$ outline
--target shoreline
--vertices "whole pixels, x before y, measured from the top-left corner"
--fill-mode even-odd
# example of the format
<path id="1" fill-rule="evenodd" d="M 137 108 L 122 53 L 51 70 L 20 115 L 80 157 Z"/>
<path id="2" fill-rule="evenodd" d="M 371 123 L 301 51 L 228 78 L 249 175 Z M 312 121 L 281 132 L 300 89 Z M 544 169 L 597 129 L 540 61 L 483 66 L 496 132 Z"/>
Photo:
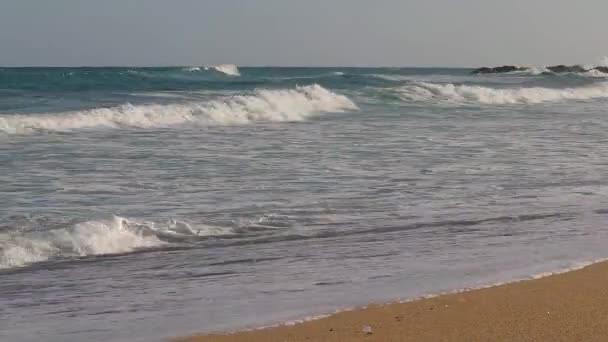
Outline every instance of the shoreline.
<path id="1" fill-rule="evenodd" d="M 462 341 L 540 341 L 544 340 L 563 341 L 583 340 L 588 341 L 599 341 L 608 334 L 608 324 L 604 328 L 601 323 L 608 319 L 608 261 L 603 259 L 560 271 L 535 275 L 528 278 L 471 289 L 465 289 L 388 303 L 374 303 L 366 306 L 345 309 L 328 314 L 322 314 L 278 325 L 230 332 L 198 334 L 193 336 L 176 338 L 174 342 L 273 341 Z"/>

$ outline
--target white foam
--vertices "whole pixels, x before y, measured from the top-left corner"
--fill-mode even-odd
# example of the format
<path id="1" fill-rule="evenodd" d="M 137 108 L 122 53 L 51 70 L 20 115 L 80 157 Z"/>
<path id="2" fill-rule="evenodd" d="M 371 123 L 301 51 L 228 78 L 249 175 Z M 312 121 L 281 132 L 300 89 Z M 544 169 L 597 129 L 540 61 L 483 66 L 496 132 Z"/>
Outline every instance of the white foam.
<path id="1" fill-rule="evenodd" d="M 240 72 L 237 66 L 232 64 L 223 64 L 221 65 L 211 66 L 205 67 L 205 70 L 214 70 L 225 74 L 231 76 L 240 76 Z"/>
<path id="2" fill-rule="evenodd" d="M 183 69 L 183 71 L 190 72 L 194 72 L 201 71 L 201 68 L 199 67 L 187 67 Z"/>
<path id="3" fill-rule="evenodd" d="M 495 88 L 479 86 L 465 85 L 456 85 L 451 83 L 443 84 L 423 82 L 416 82 L 398 89 L 398 93 L 403 100 L 410 101 L 427 101 L 431 100 L 450 103 L 471 103 L 494 104 L 530 104 L 561 101 L 568 100 L 585 100 L 597 98 L 604 98 L 608 97 L 608 82 L 603 82 L 588 86 L 573 88 L 545 88 L 541 87 L 507 88 Z"/>
<path id="4" fill-rule="evenodd" d="M 133 229 L 129 228 L 129 220 L 121 217 L 115 217 L 109 221 L 91 221 L 79 224 L 70 229 L 60 230 L 52 232 L 54 236 L 53 243 L 60 246 L 62 250 L 70 250 L 80 256 L 124 253 L 132 251 L 137 248 L 153 247 L 163 244 L 155 235 L 147 234 L 143 230 Z"/>
<path id="5" fill-rule="evenodd" d="M 301 324 L 308 322 L 324 319 L 329 317 L 333 315 L 331 314 L 320 314 L 318 315 L 314 315 L 305 317 L 301 319 L 287 321 L 279 325 L 274 325 L 277 326 L 293 326 Z M 336 312 L 332 314 L 336 314 L 342 312 L 342 310 Z"/>
<path id="6" fill-rule="evenodd" d="M 194 225 L 180 220 L 170 220 L 168 224 L 166 225 L 159 226 L 153 223 L 146 223 L 154 232 L 154 234 L 161 237 L 166 236 L 173 237 L 210 236 L 217 236 L 234 235 L 234 230 L 230 227 L 224 227 L 201 224 Z"/>
<path id="7" fill-rule="evenodd" d="M 70 227 L 46 231 L 26 232 L 14 232 L 0 234 L 0 270 L 25 266 L 37 262 L 45 261 L 55 257 L 70 257 L 127 253 L 140 249 L 157 247 L 167 244 L 162 238 L 185 238 L 230 235 L 234 234 L 232 227 L 221 227 L 202 224 L 192 224 L 177 220 L 171 220 L 165 224 L 157 224 L 153 222 L 146 222 L 115 216 L 108 220 L 96 220 L 80 223 Z"/>
<path id="8" fill-rule="evenodd" d="M 10 234 L 0 234 L 0 269 L 5 269 L 14 268 L 37 262 L 46 260 L 57 251 L 56 249 L 52 244 L 45 240 L 31 239 L 19 236 L 15 236 Z"/>
<path id="9" fill-rule="evenodd" d="M 581 73 L 581 75 L 598 78 L 608 78 L 608 74 L 595 69 L 591 69 L 583 73 Z"/>
<path id="10" fill-rule="evenodd" d="M 583 65 L 584 68 L 588 70 L 598 67 L 608 67 L 608 56 L 604 56 L 600 58 L 596 61 L 597 62 L 591 64 L 587 64 Z"/>
<path id="11" fill-rule="evenodd" d="M 312 85 L 280 90 L 258 90 L 252 95 L 233 96 L 226 99 L 192 103 L 160 105 L 154 104 L 137 106 L 129 104 L 116 107 L 94 109 L 82 111 L 51 114 L 17 114 L 0 116 L 0 132 L 11 134 L 26 134 L 41 130 L 50 131 L 67 131 L 80 129 L 129 127 L 140 128 L 166 127 L 189 123 L 204 125 L 224 125 L 247 124 L 258 122 L 276 122 L 301 121 L 323 112 L 340 112 L 357 109 L 356 105 L 345 96 L 334 93 L 318 85 Z"/>
<path id="12" fill-rule="evenodd" d="M 521 70 L 509 72 L 505 73 L 508 75 L 530 75 L 534 76 L 539 75 L 546 73 L 550 73 L 550 71 L 544 67 L 529 67 L 525 70 Z"/>
<path id="13" fill-rule="evenodd" d="M 140 248 L 146 248 L 158 246 L 164 243 L 153 234 L 146 233 L 144 230 L 131 228 L 127 219 L 119 217 L 105 221 L 90 221 L 78 224 L 72 227 L 41 232 L 21 233 L 17 232 L 0 234 L 0 269 L 13 268 L 27 265 L 36 262 L 44 261 L 56 256 L 64 257 L 113 254 L 130 252 Z"/>

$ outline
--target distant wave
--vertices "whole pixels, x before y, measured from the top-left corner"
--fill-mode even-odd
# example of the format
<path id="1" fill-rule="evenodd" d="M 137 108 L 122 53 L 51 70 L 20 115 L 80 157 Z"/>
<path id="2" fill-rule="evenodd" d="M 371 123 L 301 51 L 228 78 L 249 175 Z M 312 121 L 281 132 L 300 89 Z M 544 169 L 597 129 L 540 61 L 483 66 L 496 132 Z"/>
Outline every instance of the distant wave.
<path id="1" fill-rule="evenodd" d="M 274 90 L 258 90 L 252 95 L 243 95 L 230 97 L 225 100 L 213 100 L 205 102 L 161 105 L 153 104 L 136 106 L 128 104 L 117 107 L 102 108 L 73 112 L 46 114 L 17 114 L 0 116 L 0 131 L 9 134 L 25 134 L 37 131 L 65 131 L 81 129 L 134 127 L 139 128 L 166 127 L 189 123 L 204 125 L 223 125 L 246 124 L 257 122 L 277 122 L 302 121 L 316 114 L 326 112 L 341 112 L 358 108 L 348 97 L 334 93 L 316 84 L 292 89 Z"/>
<path id="2" fill-rule="evenodd" d="M 561 101 L 568 100 L 583 100 L 608 97 L 608 82 L 603 82 L 592 85 L 573 88 L 555 88 L 533 87 L 511 88 L 496 88 L 480 86 L 462 85 L 457 85 L 450 83 L 444 84 L 424 82 L 413 82 L 413 83 L 397 89 L 398 96 L 405 101 L 427 101 L 431 100 L 449 103 L 470 103 L 493 104 L 530 104 Z"/>
<path id="3" fill-rule="evenodd" d="M 599 58 L 597 62 L 588 65 L 584 65 L 585 68 L 588 69 L 592 69 L 598 67 L 608 67 L 608 56 L 604 56 L 600 58 Z"/>
<path id="4" fill-rule="evenodd" d="M 545 67 L 531 67 L 527 70 L 515 71 L 502 74 L 504 75 L 516 75 L 529 76 L 548 75 L 571 76 L 573 75 L 578 76 L 583 76 L 598 78 L 608 78 L 608 74 L 602 72 L 598 70 L 592 69 L 596 66 L 589 67 L 585 67 L 588 71 L 575 73 L 576 72 L 560 73 L 555 73 L 551 71 Z"/>
<path id="5" fill-rule="evenodd" d="M 214 70 L 225 74 L 231 76 L 240 76 L 240 72 L 237 66 L 232 64 L 221 64 L 223 65 L 211 66 L 205 67 L 205 70 Z"/>
<path id="6" fill-rule="evenodd" d="M 545 67 L 530 67 L 526 70 L 515 71 L 504 73 L 507 75 L 527 75 L 534 76 L 546 74 L 550 74 L 551 72 Z"/>
<path id="7" fill-rule="evenodd" d="M 141 249 L 159 247 L 168 243 L 162 238 L 173 238 L 183 236 L 215 236 L 232 234 L 230 228 L 207 226 L 192 226 L 187 223 L 173 220 L 162 226 L 146 222 L 139 222 L 116 216 L 109 220 L 84 222 L 68 228 L 63 228 L 46 231 L 0 233 L 0 269 L 7 269 L 20 267 L 54 258 L 79 257 L 97 255 L 119 254 L 132 252 Z"/>
<path id="8" fill-rule="evenodd" d="M 192 72 L 202 71 L 200 67 L 187 67 L 183 69 L 183 71 Z"/>
<path id="9" fill-rule="evenodd" d="M 602 72 L 597 70 L 593 70 L 589 70 L 588 71 L 580 74 L 580 75 L 585 76 L 599 78 L 608 78 L 608 74 Z"/>
<path id="10" fill-rule="evenodd" d="M 189 72 L 199 72 L 203 70 L 208 71 L 214 71 L 222 73 L 226 75 L 233 76 L 241 76 L 240 72 L 237 66 L 232 64 L 224 64 L 220 65 L 212 66 L 199 67 L 195 66 L 182 68 L 182 71 Z"/>

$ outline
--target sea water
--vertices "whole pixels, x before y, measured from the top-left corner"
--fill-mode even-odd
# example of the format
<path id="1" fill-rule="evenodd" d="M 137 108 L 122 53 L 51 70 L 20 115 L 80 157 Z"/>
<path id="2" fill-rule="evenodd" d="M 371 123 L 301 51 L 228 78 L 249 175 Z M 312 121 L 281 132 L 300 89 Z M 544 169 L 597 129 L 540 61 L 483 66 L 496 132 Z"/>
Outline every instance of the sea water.
<path id="1" fill-rule="evenodd" d="M 440 292 L 526 278 L 540 273 L 558 271 L 607 256 L 608 233 L 603 225 L 608 216 L 608 77 L 600 73 L 555 75 L 538 70 L 497 75 L 471 75 L 469 69 L 246 68 L 226 65 L 212 67 L 132 68 L 0 68 L 0 341 L 156 341 L 192 333 L 260 327 L 369 303 L 406 299 Z"/>

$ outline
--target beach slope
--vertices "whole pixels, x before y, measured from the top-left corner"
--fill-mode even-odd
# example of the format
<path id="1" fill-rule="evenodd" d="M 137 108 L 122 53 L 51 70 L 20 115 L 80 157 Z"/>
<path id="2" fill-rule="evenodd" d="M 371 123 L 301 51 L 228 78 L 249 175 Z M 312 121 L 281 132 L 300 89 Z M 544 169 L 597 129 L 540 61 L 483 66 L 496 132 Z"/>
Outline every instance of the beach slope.
<path id="1" fill-rule="evenodd" d="M 574 271 L 542 278 L 410 302 L 385 305 L 374 305 L 364 308 L 336 314 L 326 318 L 289 326 L 284 326 L 232 334 L 216 334 L 195 336 L 175 340 L 181 342 L 221 342 L 262 341 L 266 342 L 303 341 L 514 341 L 608 341 L 608 263 L 602 262 Z"/>

